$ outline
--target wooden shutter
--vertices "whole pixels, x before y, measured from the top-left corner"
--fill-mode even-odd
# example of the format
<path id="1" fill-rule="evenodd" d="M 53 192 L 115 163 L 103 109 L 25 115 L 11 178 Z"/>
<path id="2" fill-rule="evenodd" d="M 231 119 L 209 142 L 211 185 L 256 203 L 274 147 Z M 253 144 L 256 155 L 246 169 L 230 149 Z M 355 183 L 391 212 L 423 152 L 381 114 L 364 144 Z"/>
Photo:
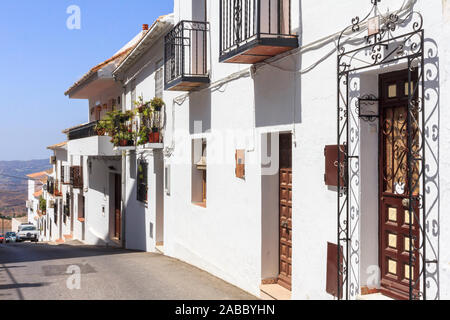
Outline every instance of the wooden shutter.
<path id="1" fill-rule="evenodd" d="M 324 153 L 325 157 L 325 173 L 324 178 L 326 186 L 333 186 L 338 187 L 338 145 L 330 145 L 325 147 Z M 341 175 L 339 181 L 340 187 L 344 187 L 345 184 L 343 179 L 344 175 L 344 166 L 345 152 L 341 149 L 340 154 Z M 345 148 L 342 145 L 341 148 Z"/>
<path id="2" fill-rule="evenodd" d="M 338 296 L 338 246 L 332 243 L 328 243 L 327 248 L 327 267 L 326 288 L 326 292 L 336 297 Z M 339 295 L 342 300 L 343 294 L 343 278 L 342 273 L 343 253 L 342 246 L 340 249 L 340 274 L 339 272 L 340 286 Z"/>
<path id="3" fill-rule="evenodd" d="M 159 98 L 162 98 L 163 96 L 163 68 L 161 68 L 157 70 L 155 74 L 155 96 Z"/>
<path id="4" fill-rule="evenodd" d="M 245 178 L 245 150 L 236 150 L 235 158 L 236 162 L 236 166 L 235 171 L 236 177 L 243 179 Z"/>

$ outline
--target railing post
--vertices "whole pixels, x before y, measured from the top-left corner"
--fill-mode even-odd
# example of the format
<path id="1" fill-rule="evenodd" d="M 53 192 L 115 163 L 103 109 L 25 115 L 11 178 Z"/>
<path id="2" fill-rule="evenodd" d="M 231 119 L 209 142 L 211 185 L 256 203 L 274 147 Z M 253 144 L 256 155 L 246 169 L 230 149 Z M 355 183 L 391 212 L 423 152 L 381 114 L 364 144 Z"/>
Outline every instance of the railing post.
<path id="1" fill-rule="evenodd" d="M 260 0 L 257 0 L 256 2 L 257 6 L 256 11 L 257 12 L 256 14 L 257 18 L 256 25 L 257 28 L 256 33 L 258 39 L 260 39 L 261 23 L 261 11 Z"/>

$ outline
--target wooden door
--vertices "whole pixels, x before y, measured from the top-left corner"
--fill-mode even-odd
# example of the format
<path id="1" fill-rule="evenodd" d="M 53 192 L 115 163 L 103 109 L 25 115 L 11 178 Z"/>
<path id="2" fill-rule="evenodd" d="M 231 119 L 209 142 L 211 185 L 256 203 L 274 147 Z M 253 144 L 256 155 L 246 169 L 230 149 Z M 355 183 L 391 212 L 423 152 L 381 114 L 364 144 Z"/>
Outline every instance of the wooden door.
<path id="1" fill-rule="evenodd" d="M 380 185 L 379 254 L 379 260 L 381 272 L 381 281 L 382 291 L 389 296 L 399 299 L 409 299 L 409 290 L 410 268 L 413 282 L 419 280 L 419 253 L 413 249 L 413 261 L 412 269 L 409 261 L 410 255 L 410 242 L 417 248 L 419 244 L 419 228 L 417 218 L 418 208 L 414 208 L 415 213 L 409 213 L 409 198 L 411 191 L 414 197 L 418 195 L 419 186 L 417 182 L 418 168 L 414 169 L 412 174 L 414 186 L 412 191 L 408 189 L 408 130 L 407 123 L 408 101 L 408 71 L 401 71 L 387 74 L 380 76 L 380 95 L 381 99 L 380 118 L 380 159 L 379 163 Z M 413 138 L 412 149 L 417 148 L 418 132 L 412 124 Z M 411 240 L 409 233 L 410 221 L 412 225 L 413 233 Z M 413 73 L 413 86 L 417 83 L 417 75 Z M 417 117 L 417 113 L 412 116 Z"/>
<path id="2" fill-rule="evenodd" d="M 280 222 L 279 229 L 279 270 L 278 283 L 283 286 L 291 290 L 292 264 L 292 135 L 290 134 L 280 134 L 279 145 L 279 160 L 280 164 L 279 177 L 279 224 Z"/>
<path id="3" fill-rule="evenodd" d="M 115 190 L 114 201 L 115 223 L 114 234 L 115 238 L 119 239 L 120 241 L 121 237 L 121 177 L 119 174 L 115 174 Z"/>

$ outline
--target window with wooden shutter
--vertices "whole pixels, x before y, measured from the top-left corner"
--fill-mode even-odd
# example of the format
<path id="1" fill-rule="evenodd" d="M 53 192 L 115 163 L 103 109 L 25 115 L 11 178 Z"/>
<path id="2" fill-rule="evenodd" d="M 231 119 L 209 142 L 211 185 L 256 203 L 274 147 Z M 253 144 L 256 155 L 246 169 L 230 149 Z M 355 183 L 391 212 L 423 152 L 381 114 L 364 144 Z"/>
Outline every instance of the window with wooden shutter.
<path id="1" fill-rule="evenodd" d="M 137 199 L 138 201 L 146 203 L 148 200 L 148 164 L 144 161 L 138 161 L 137 184 Z"/>
<path id="2" fill-rule="evenodd" d="M 235 173 L 237 178 L 244 179 L 245 177 L 245 150 L 236 150 L 235 158 L 236 162 L 236 164 Z"/>
<path id="3" fill-rule="evenodd" d="M 157 63 L 157 68 L 159 68 L 155 73 L 155 96 L 159 98 L 163 98 L 163 88 L 164 83 L 163 74 L 163 68 L 161 67 L 163 63 L 162 60 L 161 61 Z"/>

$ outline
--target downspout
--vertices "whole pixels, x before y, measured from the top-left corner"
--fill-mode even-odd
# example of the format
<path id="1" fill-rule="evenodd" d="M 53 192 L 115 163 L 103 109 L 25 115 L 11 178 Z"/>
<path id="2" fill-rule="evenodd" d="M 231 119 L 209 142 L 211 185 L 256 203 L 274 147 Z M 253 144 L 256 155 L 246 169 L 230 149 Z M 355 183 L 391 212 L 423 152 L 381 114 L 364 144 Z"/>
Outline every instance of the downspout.
<path id="1" fill-rule="evenodd" d="M 126 168 L 127 152 L 122 150 L 121 160 L 122 159 L 121 182 L 121 217 L 122 227 L 121 238 L 122 246 L 125 250 L 126 246 Z M 120 81 L 123 89 L 121 101 L 122 107 L 122 112 L 126 112 L 126 87 L 121 79 Z"/>

